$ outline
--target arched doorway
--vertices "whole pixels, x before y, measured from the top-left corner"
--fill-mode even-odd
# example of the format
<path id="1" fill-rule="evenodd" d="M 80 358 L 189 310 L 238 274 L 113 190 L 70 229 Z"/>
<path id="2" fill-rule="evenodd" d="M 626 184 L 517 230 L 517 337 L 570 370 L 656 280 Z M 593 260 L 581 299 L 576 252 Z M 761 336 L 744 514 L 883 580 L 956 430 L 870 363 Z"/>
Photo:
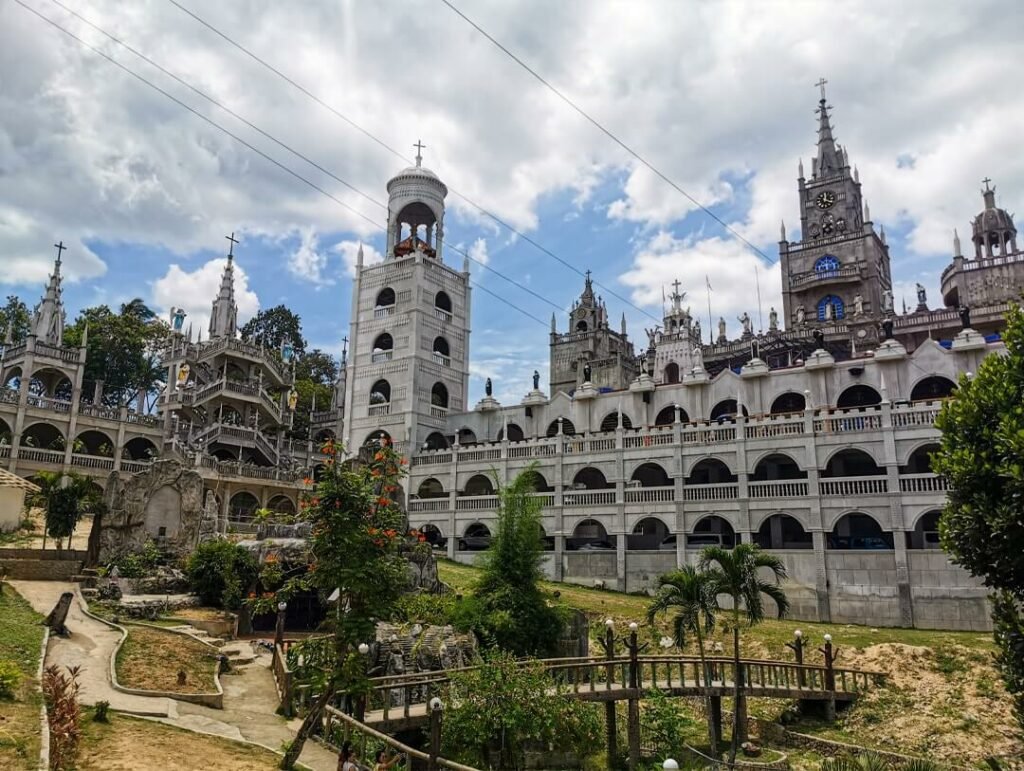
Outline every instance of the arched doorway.
<path id="1" fill-rule="evenodd" d="M 936 509 L 926 512 L 919 517 L 913 530 L 905 533 L 907 549 L 940 549 L 939 522 L 942 512 Z"/>
<path id="2" fill-rule="evenodd" d="M 736 419 L 738 412 L 737 403 L 736 399 L 726 399 L 717 403 L 712 409 L 710 416 L 710 421 L 721 421 Z M 748 416 L 748 411 L 746 406 L 742 406 L 742 412 L 743 416 Z"/>
<path id="3" fill-rule="evenodd" d="M 838 520 L 827 538 L 827 548 L 835 550 L 852 550 L 865 551 L 888 550 L 893 548 L 893 534 L 883 530 L 880 524 L 869 514 L 855 512 L 846 514 Z"/>
<path id="4" fill-rule="evenodd" d="M 80 433 L 74 443 L 73 452 L 92 456 L 96 456 L 109 458 L 113 456 L 114 452 L 114 443 L 108 435 L 100 431 L 90 429 Z"/>
<path id="5" fill-rule="evenodd" d="M 23 430 L 20 440 L 20 446 L 38 449 L 65 450 L 65 439 L 60 430 L 51 424 L 43 423 L 36 423 Z"/>
<path id="6" fill-rule="evenodd" d="M 449 446 L 447 438 L 439 432 L 430 432 L 424 443 L 424 449 L 429 450 L 441 450 L 448 449 Z"/>
<path id="7" fill-rule="evenodd" d="M 775 398 L 771 405 L 770 414 L 777 415 L 803 412 L 806 405 L 806 400 L 803 394 L 792 392 L 788 392 L 782 394 Z"/>
<path id="8" fill-rule="evenodd" d="M 467 496 L 491 496 L 495 494 L 495 489 L 492 480 L 488 477 L 482 474 L 477 474 L 469 478 L 464 487 L 462 495 Z"/>
<path id="9" fill-rule="evenodd" d="M 653 462 L 648 462 L 640 465 L 633 471 L 630 481 L 630 487 L 667 487 L 672 485 L 672 481 L 668 474 L 662 466 Z"/>
<path id="10" fill-rule="evenodd" d="M 827 478 L 842 477 L 880 476 L 886 473 L 884 468 L 877 465 L 873 458 L 863 450 L 855 449 L 844 449 L 834 454 L 829 460 L 821 477 Z"/>
<path id="11" fill-rule="evenodd" d="M 251 492 L 243 491 L 235 494 L 230 498 L 229 505 L 229 521 L 237 523 L 247 523 L 252 520 L 256 510 L 260 507 L 259 500 Z"/>
<path id="12" fill-rule="evenodd" d="M 691 533 L 687 535 L 687 546 L 691 548 L 702 548 L 708 546 L 719 546 L 732 549 L 736 542 L 735 532 L 731 524 L 721 516 L 715 515 L 709 515 L 702 518 L 695 524 Z"/>
<path id="13" fill-rule="evenodd" d="M 906 465 L 900 467 L 899 474 L 927 474 L 932 473 L 931 456 L 940 450 L 939 444 L 933 442 L 919 446 L 913 450 L 909 457 Z"/>
<path id="14" fill-rule="evenodd" d="M 135 461 L 144 461 L 153 459 L 159 456 L 159 451 L 155 444 L 147 438 L 143 437 L 135 437 L 127 442 L 124 447 L 122 457 Z"/>
<path id="15" fill-rule="evenodd" d="M 655 421 L 655 426 L 666 426 L 671 425 L 675 422 L 677 414 L 681 423 L 688 423 L 690 419 L 686 411 L 677 405 L 670 405 L 661 409 L 656 416 Z"/>
<path id="16" fill-rule="evenodd" d="M 435 478 L 428 478 L 421 483 L 418 489 L 417 495 L 422 499 L 442 498 L 446 498 L 447 495 L 441 482 Z"/>
<path id="17" fill-rule="evenodd" d="M 463 537 L 459 539 L 458 546 L 458 550 L 463 551 L 471 550 L 473 551 L 484 550 L 490 547 L 491 543 L 491 534 L 489 528 L 482 523 L 477 522 L 469 525 L 466 529 Z"/>
<path id="18" fill-rule="evenodd" d="M 798 520 L 789 514 L 779 513 L 767 517 L 762 523 L 757 533 L 754 537 L 754 542 L 762 548 L 775 550 L 790 549 L 813 549 L 813 541 L 812 534 L 806 531 Z"/>
<path id="19" fill-rule="evenodd" d="M 684 482 L 688 485 L 718 484 L 737 483 L 737 478 L 723 461 L 716 458 L 707 458 L 697 462 Z"/>
<path id="20" fill-rule="evenodd" d="M 935 401 L 945 399 L 951 396 L 956 388 L 956 384 L 948 378 L 940 376 L 929 376 L 920 381 L 913 387 L 910 398 L 912 402 L 921 401 Z"/>
<path id="21" fill-rule="evenodd" d="M 751 481 L 769 481 L 784 480 L 807 479 L 807 472 L 800 469 L 797 463 L 789 456 L 783 453 L 773 453 L 759 460 L 754 470 Z"/>
<path id="22" fill-rule="evenodd" d="M 664 383 L 669 384 L 676 384 L 680 382 L 680 369 L 678 364 L 674 362 L 670 362 L 664 369 Z"/>
<path id="23" fill-rule="evenodd" d="M 577 472 L 574 477 L 572 487 L 576 490 L 593 490 L 613 488 L 615 486 L 608 482 L 605 476 L 599 469 L 592 467 L 586 467 Z"/>
<path id="24" fill-rule="evenodd" d="M 856 384 L 844 390 L 840 395 L 837 401 L 837 407 L 840 409 L 849 409 L 869 407 L 880 405 L 882 400 L 880 394 L 872 387 L 862 384 Z"/>
<path id="25" fill-rule="evenodd" d="M 619 413 L 614 411 L 605 416 L 601 423 L 600 428 L 600 432 L 611 432 L 617 429 L 619 421 Z M 622 412 L 622 425 L 624 429 L 632 429 L 632 423 L 628 415 Z"/>
<path id="26" fill-rule="evenodd" d="M 669 528 L 663 521 L 656 517 L 645 517 L 636 523 L 626 542 L 627 549 L 634 550 L 659 550 L 670 534 Z"/>
<path id="27" fill-rule="evenodd" d="M 615 536 L 609 536 L 605 527 L 597 519 L 588 518 L 577 523 L 566 543 L 566 549 L 576 551 L 604 551 L 616 549 Z"/>
<path id="28" fill-rule="evenodd" d="M 567 418 L 559 418 L 552 421 L 549 425 L 546 432 L 546 436 L 553 437 L 557 435 L 560 427 L 562 435 L 574 435 L 576 432 L 573 422 Z"/>

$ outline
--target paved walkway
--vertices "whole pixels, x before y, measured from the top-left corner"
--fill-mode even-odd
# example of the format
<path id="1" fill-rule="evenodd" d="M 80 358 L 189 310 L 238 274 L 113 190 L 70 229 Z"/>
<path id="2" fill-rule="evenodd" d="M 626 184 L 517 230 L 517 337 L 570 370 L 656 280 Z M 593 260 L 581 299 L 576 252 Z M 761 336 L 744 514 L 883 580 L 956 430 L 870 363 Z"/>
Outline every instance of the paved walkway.
<path id="1" fill-rule="evenodd" d="M 296 721 L 287 722 L 275 713 L 279 703 L 268 654 L 259 655 L 254 662 L 237 667 L 220 678 L 225 694 L 223 711 L 162 697 L 133 696 L 114 690 L 110 677 L 111 656 L 120 638 L 120 632 L 88 616 L 83 612 L 76 584 L 56 582 L 10 581 L 11 585 L 40 613 L 48 614 L 64 591 L 74 591 L 78 600 L 72 603 L 66 623 L 70 633 L 69 638 L 51 637 L 45 663 L 80 667 L 80 701 L 87 706 L 106 699 L 114 710 L 152 718 L 187 730 L 256 743 L 279 753 L 282 742 L 291 740 L 300 723 Z M 335 771 L 337 764 L 337 756 L 309 740 L 299 761 L 315 771 Z"/>

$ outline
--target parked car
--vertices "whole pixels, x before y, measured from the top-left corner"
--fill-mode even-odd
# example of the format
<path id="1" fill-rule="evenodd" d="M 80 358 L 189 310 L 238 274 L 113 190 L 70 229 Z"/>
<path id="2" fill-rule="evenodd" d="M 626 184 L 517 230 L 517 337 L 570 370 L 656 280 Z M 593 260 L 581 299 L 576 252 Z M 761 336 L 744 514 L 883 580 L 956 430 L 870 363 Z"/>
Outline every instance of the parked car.
<path id="1" fill-rule="evenodd" d="M 687 535 L 687 547 L 723 546 L 730 549 L 732 545 L 731 539 L 726 535 L 715 533 L 699 533 L 695 534 Z"/>
<path id="2" fill-rule="evenodd" d="M 458 546 L 459 551 L 474 550 L 485 550 L 489 548 L 491 544 L 491 535 L 467 535 L 459 539 Z"/>
<path id="3" fill-rule="evenodd" d="M 606 540 L 597 540 L 584 543 L 578 546 L 576 550 L 585 551 L 615 550 L 616 547 L 610 542 Z"/>
<path id="4" fill-rule="evenodd" d="M 676 535 L 670 535 L 661 542 L 658 547 L 659 550 L 666 550 L 675 551 L 677 548 L 677 544 L 678 540 Z"/>

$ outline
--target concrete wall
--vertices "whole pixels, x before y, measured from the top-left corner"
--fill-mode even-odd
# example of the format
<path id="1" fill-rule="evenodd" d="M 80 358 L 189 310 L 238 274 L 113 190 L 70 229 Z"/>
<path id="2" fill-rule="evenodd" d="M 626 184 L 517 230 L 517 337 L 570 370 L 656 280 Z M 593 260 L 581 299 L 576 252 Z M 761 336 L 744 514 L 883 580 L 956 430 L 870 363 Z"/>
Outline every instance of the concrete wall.
<path id="1" fill-rule="evenodd" d="M 80 573 L 82 562 L 78 560 L 22 559 L 0 558 L 0 571 L 6 572 L 8 579 L 48 581 L 70 581 L 72 577 Z"/>
<path id="2" fill-rule="evenodd" d="M 986 631 L 991 629 L 990 607 L 987 599 L 988 591 L 980 581 L 961 568 L 950 564 L 945 554 L 938 550 L 908 551 L 908 561 L 915 626 L 920 628 L 977 630 Z"/>
<path id="3" fill-rule="evenodd" d="M 832 621 L 838 623 L 855 623 L 876 626 L 899 626 L 901 621 L 894 551 L 843 551 L 829 550 L 826 555 L 826 572 Z"/>
<path id="4" fill-rule="evenodd" d="M 22 520 L 25 490 L 11 487 L 0 487 L 0 532 L 15 531 Z"/>

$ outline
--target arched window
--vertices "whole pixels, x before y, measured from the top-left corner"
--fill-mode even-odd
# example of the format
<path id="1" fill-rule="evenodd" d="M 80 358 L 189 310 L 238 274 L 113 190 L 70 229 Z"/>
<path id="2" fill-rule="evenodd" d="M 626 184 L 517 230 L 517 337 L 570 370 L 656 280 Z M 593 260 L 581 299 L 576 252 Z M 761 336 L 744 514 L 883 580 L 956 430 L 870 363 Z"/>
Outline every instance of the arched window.
<path id="1" fill-rule="evenodd" d="M 389 311 L 393 308 L 396 302 L 396 296 L 395 291 L 389 287 L 383 289 L 378 293 L 375 304 L 375 311 L 379 311 L 383 309 Z M 383 314 L 377 313 L 378 316 Z"/>
<path id="2" fill-rule="evenodd" d="M 391 400 L 391 387 L 387 380 L 382 379 L 375 382 L 370 390 L 369 403 L 372 405 L 389 404 Z"/>
<path id="3" fill-rule="evenodd" d="M 509 423 L 507 426 L 507 437 L 509 442 L 519 442 L 525 440 L 525 435 L 523 429 L 515 423 Z M 505 437 L 505 429 L 504 427 L 498 430 L 497 440 L 502 441 Z"/>
<path id="4" fill-rule="evenodd" d="M 658 464 L 653 462 L 648 462 L 639 466 L 632 474 L 631 479 L 631 483 L 637 483 L 642 487 L 664 487 L 671 486 L 672 482 L 664 468 Z"/>
<path id="5" fill-rule="evenodd" d="M 710 416 L 711 421 L 731 419 L 737 417 L 737 403 L 735 399 L 726 399 L 717 403 L 712 409 Z M 749 415 L 746 406 L 742 406 L 742 414 L 745 416 Z"/>
<path id="6" fill-rule="evenodd" d="M 602 489 L 607 489 L 615 486 L 607 482 L 605 475 L 598 469 L 591 467 L 586 467 L 577 472 L 573 479 L 573 489 L 585 489 L 589 490 Z"/>
<path id="7" fill-rule="evenodd" d="M 435 524 L 426 524 L 420 528 L 421 531 L 427 542 L 432 546 L 440 546 L 444 545 L 445 539 L 441 530 Z"/>
<path id="8" fill-rule="evenodd" d="M 296 514 L 294 502 L 290 498 L 285 495 L 277 495 L 269 500 L 267 508 L 279 514 L 292 515 Z"/>
<path id="9" fill-rule="evenodd" d="M 434 340 L 432 349 L 433 353 L 433 357 L 436 362 L 444 366 L 450 366 L 451 361 L 450 356 L 450 347 L 447 340 L 443 336 L 439 336 Z"/>
<path id="10" fill-rule="evenodd" d="M 860 513 L 849 513 L 840 518 L 827 538 L 827 548 L 842 550 L 888 550 L 893 548 L 893 533 L 885 532 L 877 521 L 871 515 Z"/>
<path id="11" fill-rule="evenodd" d="M 674 384 L 679 383 L 680 372 L 678 364 L 674 362 L 670 362 L 664 369 L 664 382 L 668 384 Z"/>
<path id="12" fill-rule="evenodd" d="M 363 443 L 363 447 L 379 447 L 386 444 L 390 444 L 392 440 L 390 434 L 382 429 L 378 429 L 367 436 Z"/>
<path id="13" fill-rule="evenodd" d="M 448 390 L 443 383 L 437 382 L 432 386 L 431 393 L 431 406 L 447 409 L 449 405 L 449 397 Z"/>
<path id="14" fill-rule="evenodd" d="M 448 294 L 444 291 L 440 291 L 436 294 L 434 302 L 435 308 L 450 317 L 452 313 L 452 303 Z"/>
<path id="15" fill-rule="evenodd" d="M 439 450 L 448 449 L 449 445 L 447 438 L 441 433 L 436 431 L 429 434 L 426 438 L 424 445 L 424 449 L 431 450 Z"/>
<path id="16" fill-rule="evenodd" d="M 726 548 L 732 548 L 736 542 L 736 537 L 734 529 L 728 521 L 718 515 L 708 515 L 699 520 L 694 527 L 692 534 L 687 535 L 687 545 L 696 548 L 707 546 L 720 546 Z"/>
<path id="17" fill-rule="evenodd" d="M 478 442 L 475 432 L 471 429 L 463 426 L 457 433 L 458 440 L 460 445 L 464 446 L 477 444 Z"/>
<path id="18" fill-rule="evenodd" d="M 946 377 L 938 376 L 930 376 L 922 380 L 915 385 L 911 393 L 911 401 L 934 400 L 938 400 L 947 398 L 952 394 L 956 387 L 956 383 Z"/>
<path id="19" fill-rule="evenodd" d="M 900 467 L 899 472 L 902 474 L 923 474 L 932 473 L 931 460 L 932 455 L 938 451 L 941 447 L 936 443 L 930 443 L 918 447 L 913 451 L 908 459 L 907 465 Z"/>
<path id="20" fill-rule="evenodd" d="M 872 387 L 862 384 L 857 384 L 848 388 L 841 393 L 837 401 L 837 407 L 841 409 L 848 409 L 875 406 L 880 405 L 882 400 L 880 394 Z"/>
<path id="21" fill-rule="evenodd" d="M 664 426 L 673 424 L 676 419 L 676 414 L 678 411 L 679 420 L 684 423 L 689 422 L 689 417 L 685 410 L 677 405 L 669 405 L 660 410 L 656 417 L 655 422 L 655 426 Z"/>
<path id="22" fill-rule="evenodd" d="M 936 509 L 923 514 L 918 520 L 913 531 L 905 532 L 907 549 L 937 549 L 941 548 L 939 534 L 939 520 L 942 512 Z"/>
<path id="23" fill-rule="evenodd" d="M 813 539 L 811 534 L 805 530 L 798 520 L 790 515 L 782 513 L 769 516 L 761 525 L 758 532 L 754 537 L 754 542 L 763 549 L 813 549 Z"/>
<path id="24" fill-rule="evenodd" d="M 692 469 L 686 480 L 686 484 L 691 485 L 737 483 L 737 477 L 733 474 L 725 463 L 716 458 L 706 458 L 697 463 Z"/>
<path id="25" fill-rule="evenodd" d="M 791 392 L 780 394 L 773 402 L 770 409 L 770 414 L 774 415 L 801 412 L 806 408 L 806 400 L 803 394 Z"/>
<path id="26" fill-rule="evenodd" d="M 769 481 L 803 479 L 807 479 L 807 472 L 800 469 L 796 462 L 786 454 L 780 453 L 774 453 L 763 458 L 757 463 L 751 481 Z"/>
<path id="27" fill-rule="evenodd" d="M 868 453 L 858 449 L 845 449 L 838 452 L 830 458 L 822 475 L 824 477 L 848 477 L 885 475 L 885 469 L 877 465 L 873 458 Z"/>
<path id="28" fill-rule="evenodd" d="M 551 492 L 554 488 L 550 486 L 544 476 L 538 472 L 534 471 L 531 476 L 532 485 L 535 492 Z"/>
<path id="29" fill-rule="evenodd" d="M 393 355 L 394 341 L 390 334 L 385 332 L 378 335 L 373 344 L 371 359 L 374 363 L 391 360 Z"/>
<path id="30" fill-rule="evenodd" d="M 552 438 L 558 434 L 559 427 L 559 423 L 561 420 L 561 430 L 563 435 L 572 435 L 576 434 L 574 424 L 567 418 L 560 418 L 551 422 L 548 427 L 545 435 Z"/>
<path id="31" fill-rule="evenodd" d="M 814 264 L 814 271 L 818 274 L 826 274 L 838 271 L 840 267 L 840 263 L 837 257 L 830 254 L 825 254 L 817 259 Z"/>
<path id="32" fill-rule="evenodd" d="M 581 320 L 576 324 L 575 331 L 578 332 L 584 332 L 588 331 L 588 326 L 585 320 Z"/>
<path id="33" fill-rule="evenodd" d="M 618 428 L 619 412 L 615 411 L 605 416 L 600 427 L 600 432 L 609 432 L 614 431 Z M 632 424 L 628 415 L 622 412 L 622 425 L 624 429 L 632 429 Z"/>
<path id="34" fill-rule="evenodd" d="M 611 550 L 615 549 L 616 536 L 609 536 L 605 527 L 598 521 L 594 519 L 584 519 L 574 527 L 571 537 L 567 539 L 566 548 L 572 550 L 592 551 L 599 550 Z"/>
<path id="35" fill-rule="evenodd" d="M 255 512 L 259 507 L 259 500 L 251 493 L 243 491 L 238 493 L 231 497 L 229 505 L 229 520 L 240 522 L 246 522 L 252 519 Z"/>
<path id="36" fill-rule="evenodd" d="M 418 489 L 418 496 L 422 499 L 438 498 L 447 497 L 441 482 L 434 478 L 428 478 L 421 483 Z"/>
<path id="37" fill-rule="evenodd" d="M 466 529 L 464 536 L 458 541 L 458 547 L 460 551 L 471 550 L 484 550 L 490 547 L 491 535 L 489 530 L 486 525 L 478 522 L 469 525 Z"/>
<path id="38" fill-rule="evenodd" d="M 494 487 L 490 478 L 482 474 L 476 474 L 469 479 L 466 483 L 462 494 L 466 496 L 487 496 L 494 495 Z"/>
<path id="39" fill-rule="evenodd" d="M 36 423 L 23 430 L 20 441 L 21 446 L 39 449 L 65 450 L 65 439 L 60 429 L 51 424 L 45 423 Z"/>
<path id="40" fill-rule="evenodd" d="M 79 434 L 74 443 L 73 452 L 95 456 L 108 457 L 113 457 L 113 443 L 109 436 L 102 432 L 94 430 L 86 430 Z"/>
<path id="41" fill-rule="evenodd" d="M 659 550 L 669 535 L 669 530 L 665 523 L 656 517 L 645 517 L 636 523 L 631 534 L 627 538 L 627 548 L 633 550 Z M 665 544 L 666 549 L 670 544 Z"/>
<path id="42" fill-rule="evenodd" d="M 844 319 L 845 315 L 845 307 L 842 298 L 832 294 L 824 296 L 818 303 L 817 308 L 817 317 L 819 321 L 825 321 L 827 317 L 827 306 L 832 305 L 832 320 Z"/>

